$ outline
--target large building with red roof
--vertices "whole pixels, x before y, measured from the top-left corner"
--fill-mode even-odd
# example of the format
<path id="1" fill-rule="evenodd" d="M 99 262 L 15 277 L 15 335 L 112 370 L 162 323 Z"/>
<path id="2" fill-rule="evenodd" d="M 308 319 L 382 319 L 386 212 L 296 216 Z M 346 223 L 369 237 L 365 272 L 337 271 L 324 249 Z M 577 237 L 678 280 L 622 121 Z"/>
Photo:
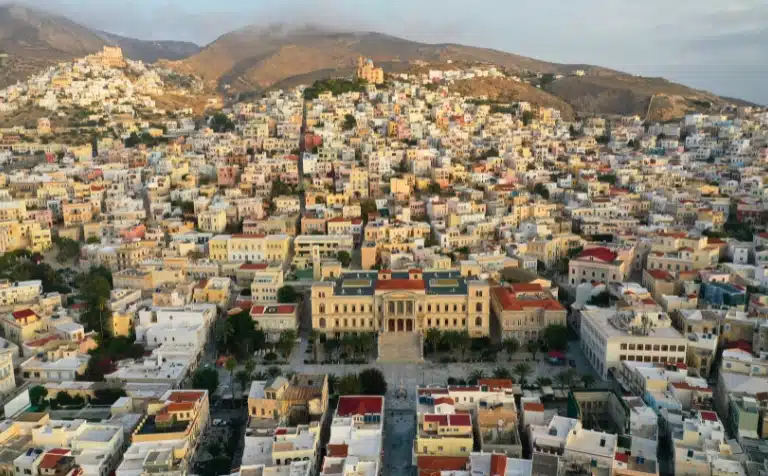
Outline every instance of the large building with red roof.
<path id="1" fill-rule="evenodd" d="M 606 247 L 599 246 L 586 249 L 570 260 L 569 265 L 569 282 L 573 287 L 583 282 L 600 281 L 604 282 L 619 281 L 625 281 L 631 268 L 631 256 L 628 256 L 629 259 L 620 259 L 620 253 Z"/>
<path id="2" fill-rule="evenodd" d="M 499 322 L 502 333 L 502 339 L 513 338 L 522 343 L 538 341 L 542 336 L 543 330 L 550 325 L 566 325 L 567 311 L 553 295 L 539 284 L 531 283 L 523 283 L 506 286 L 496 286 L 491 289 L 491 305 L 494 315 Z"/>
<path id="3" fill-rule="evenodd" d="M 466 331 L 473 337 L 488 336 L 490 323 L 490 290 L 487 282 L 476 278 L 462 276 L 459 271 L 424 271 L 419 268 L 402 271 L 383 270 L 345 272 L 338 278 L 315 283 L 312 287 L 312 328 L 322 334 L 336 338 L 346 333 L 371 332 L 379 333 L 379 358 L 386 361 L 389 357 L 408 360 L 420 360 L 421 354 L 420 335 L 432 328 L 442 331 Z M 392 350 L 391 356 L 387 352 L 388 348 Z"/>

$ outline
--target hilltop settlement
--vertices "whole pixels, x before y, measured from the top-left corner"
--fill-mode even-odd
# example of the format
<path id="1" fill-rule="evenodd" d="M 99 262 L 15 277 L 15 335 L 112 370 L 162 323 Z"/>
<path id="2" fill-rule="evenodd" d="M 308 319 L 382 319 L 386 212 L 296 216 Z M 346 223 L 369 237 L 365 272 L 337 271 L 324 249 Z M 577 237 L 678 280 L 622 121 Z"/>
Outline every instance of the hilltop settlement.
<path id="1" fill-rule="evenodd" d="M 0 470 L 13 476 L 221 476 L 454 476 L 667 475 L 766 476 L 768 463 L 768 109 L 726 105 L 659 124 L 637 116 L 576 116 L 539 104 L 460 94 L 455 84 L 480 77 L 538 88 L 563 76 L 514 76 L 491 64 L 424 63 L 407 72 L 389 72 L 361 57 L 352 76 L 328 79 L 287 90 L 268 90 L 228 104 L 204 95 L 200 79 L 124 58 L 119 47 L 105 47 L 102 52 L 61 64 L 0 91 L 0 395 L 5 418 L 0 423 Z"/>

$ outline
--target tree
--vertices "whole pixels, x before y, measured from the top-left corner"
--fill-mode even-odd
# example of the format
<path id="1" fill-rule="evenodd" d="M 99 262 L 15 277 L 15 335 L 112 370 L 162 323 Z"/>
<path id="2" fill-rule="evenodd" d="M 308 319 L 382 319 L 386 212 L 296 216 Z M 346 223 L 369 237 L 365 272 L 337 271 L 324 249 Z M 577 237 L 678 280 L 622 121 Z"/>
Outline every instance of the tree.
<path id="1" fill-rule="evenodd" d="M 507 354 L 511 355 L 515 353 L 519 350 L 520 346 L 519 341 L 513 337 L 502 340 L 502 346 Z"/>
<path id="2" fill-rule="evenodd" d="M 99 237 L 95 236 L 90 236 L 86 241 L 87 244 L 97 244 L 101 242 L 101 240 Z"/>
<path id="3" fill-rule="evenodd" d="M 282 355 L 285 360 L 289 359 L 291 355 L 295 345 L 295 341 L 297 337 L 296 331 L 290 329 L 281 332 L 276 345 L 278 352 Z"/>
<path id="4" fill-rule="evenodd" d="M 338 376 L 332 373 L 331 373 L 327 375 L 328 383 L 328 393 L 331 395 L 337 393 L 339 385 L 340 380 Z"/>
<path id="5" fill-rule="evenodd" d="M 610 295 L 607 291 L 603 291 L 598 294 L 592 296 L 589 300 L 587 304 L 600 307 L 610 307 Z"/>
<path id="6" fill-rule="evenodd" d="M 247 359 L 244 365 L 245 369 L 245 371 L 250 379 L 253 375 L 256 365 L 255 361 L 252 359 Z"/>
<path id="7" fill-rule="evenodd" d="M 356 374 L 349 374 L 342 376 L 338 383 L 338 393 L 341 395 L 356 395 L 361 394 L 361 386 L 359 378 Z"/>
<path id="8" fill-rule="evenodd" d="M 198 261 L 205 258 L 206 255 L 202 252 L 198 250 L 192 250 L 187 253 L 187 258 L 192 261 Z"/>
<path id="9" fill-rule="evenodd" d="M 477 385 L 478 381 L 485 378 L 485 375 L 483 371 L 484 370 L 478 369 L 472 371 L 469 375 L 467 380 L 470 385 Z"/>
<path id="10" fill-rule="evenodd" d="M 273 198 L 293 193 L 293 191 L 289 185 L 284 182 L 281 179 L 277 179 L 272 182 L 270 197 Z"/>
<path id="11" fill-rule="evenodd" d="M 350 253 L 344 250 L 340 250 L 342 251 L 338 251 L 336 256 L 337 260 L 341 262 L 342 266 L 346 268 L 349 267 L 349 266 L 351 262 L 351 258 Z"/>
<path id="12" fill-rule="evenodd" d="M 312 346 L 313 360 L 316 363 L 318 359 L 318 348 L 320 335 L 319 332 L 314 329 L 311 329 L 308 338 L 308 343 Z"/>
<path id="13" fill-rule="evenodd" d="M 211 117 L 209 125 L 214 132 L 219 133 L 230 132 L 235 130 L 235 125 L 233 121 L 225 114 L 221 113 L 216 113 Z"/>
<path id="14" fill-rule="evenodd" d="M 567 326 L 560 324 L 550 324 L 543 330 L 543 339 L 548 350 L 564 351 L 567 348 L 568 338 Z"/>
<path id="15" fill-rule="evenodd" d="M 572 386 L 575 378 L 575 372 L 571 369 L 567 369 L 555 375 L 554 380 L 557 385 L 562 389 L 568 388 Z"/>
<path id="16" fill-rule="evenodd" d="M 214 331 L 214 337 L 217 347 L 220 352 L 226 352 L 229 347 L 230 340 L 233 334 L 232 324 L 230 319 L 218 319 L 215 324 Z"/>
<path id="17" fill-rule="evenodd" d="M 200 368 L 194 373 L 192 382 L 193 388 L 207 390 L 210 398 L 214 395 L 219 384 L 219 376 L 217 371 L 212 368 L 207 367 L 203 368 Z"/>
<path id="18" fill-rule="evenodd" d="M 433 354 L 437 351 L 437 347 L 441 340 L 442 336 L 441 332 L 436 328 L 432 327 L 427 329 L 424 340 L 429 352 Z"/>
<path id="19" fill-rule="evenodd" d="M 48 392 L 46 388 L 40 385 L 36 385 L 29 390 L 30 403 L 36 407 L 41 405 Z"/>
<path id="20" fill-rule="evenodd" d="M 509 379 L 513 376 L 512 375 L 508 369 L 504 367 L 496 367 L 493 371 L 493 378 L 500 379 Z"/>
<path id="21" fill-rule="evenodd" d="M 79 242 L 76 241 L 69 238 L 57 236 L 52 240 L 56 246 L 58 251 L 56 259 L 59 263 L 66 263 L 72 261 L 79 255 L 81 247 Z"/>
<path id="22" fill-rule="evenodd" d="M 235 386 L 234 372 L 237 367 L 237 360 L 233 357 L 227 360 L 225 364 L 225 369 L 229 372 L 232 392 L 232 398 L 235 399 L 235 394 L 234 390 Z"/>
<path id="23" fill-rule="evenodd" d="M 534 117 L 533 111 L 527 110 L 525 111 L 524 111 L 522 115 L 522 119 L 524 126 L 528 126 L 532 121 Z"/>
<path id="24" fill-rule="evenodd" d="M 514 374 L 519 376 L 519 381 L 521 385 L 525 383 L 525 378 L 533 372 L 531 368 L 526 362 L 522 362 L 516 365 L 515 365 L 512 371 Z"/>
<path id="25" fill-rule="evenodd" d="M 546 200 L 548 200 L 550 196 L 549 189 L 541 183 L 537 183 L 534 187 L 533 192 L 539 195 Z"/>
<path id="26" fill-rule="evenodd" d="M 239 382 L 242 390 L 244 391 L 246 390 L 246 386 L 248 382 L 250 379 L 251 374 L 249 373 L 245 370 L 241 370 L 236 373 L 237 382 L 238 381 Z"/>
<path id="27" fill-rule="evenodd" d="M 427 190 L 428 193 L 433 195 L 440 194 L 442 190 L 442 188 L 439 183 L 435 182 L 437 181 L 433 181 L 428 185 Z"/>
<path id="28" fill-rule="evenodd" d="M 364 222 L 367 223 L 369 214 L 378 212 L 378 208 L 374 199 L 365 199 L 360 202 L 361 212 Z"/>
<path id="29" fill-rule="evenodd" d="M 357 128 L 357 122 L 355 118 L 352 114 L 346 114 L 344 120 L 342 127 L 343 131 L 349 131 L 355 129 L 356 126 Z"/>
<path id="30" fill-rule="evenodd" d="M 456 347 L 459 351 L 463 361 L 466 357 L 466 353 L 469 349 L 471 345 L 471 338 L 467 330 L 463 330 L 458 332 L 456 336 Z"/>
<path id="31" fill-rule="evenodd" d="M 297 303 L 299 299 L 299 295 L 295 288 L 289 285 L 285 285 L 278 290 L 277 298 L 279 303 Z"/>
<path id="32" fill-rule="evenodd" d="M 596 383 L 596 379 L 593 375 L 589 374 L 584 374 L 581 378 L 584 387 L 588 389 L 593 387 Z"/>
<path id="33" fill-rule="evenodd" d="M 361 393 L 367 395 L 385 395 L 387 391 L 387 382 L 382 372 L 375 368 L 369 368 L 360 372 L 358 376 L 360 384 Z"/>
<path id="34" fill-rule="evenodd" d="M 539 346 L 537 342 L 529 342 L 526 347 L 528 351 L 532 354 L 532 357 L 535 362 L 536 359 L 536 355 L 539 349 Z"/>

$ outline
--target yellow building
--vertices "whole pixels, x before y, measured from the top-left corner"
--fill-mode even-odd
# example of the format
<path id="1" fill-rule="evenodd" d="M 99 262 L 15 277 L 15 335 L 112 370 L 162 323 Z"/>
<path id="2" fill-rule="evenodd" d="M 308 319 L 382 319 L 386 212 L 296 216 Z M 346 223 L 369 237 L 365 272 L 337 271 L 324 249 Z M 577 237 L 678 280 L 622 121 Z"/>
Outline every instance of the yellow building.
<path id="1" fill-rule="evenodd" d="M 456 271 L 423 272 L 417 268 L 408 271 L 394 272 L 388 270 L 363 272 L 345 272 L 337 280 L 317 283 L 312 286 L 312 329 L 329 336 L 337 337 L 348 332 L 377 332 L 386 339 L 400 340 L 407 345 L 413 338 L 433 328 L 443 331 L 466 331 L 473 337 L 488 336 L 490 309 L 489 298 L 490 290 L 487 282 L 463 277 Z"/>
<path id="2" fill-rule="evenodd" d="M 450 414 L 427 414 L 419 415 L 419 430 L 414 445 L 414 458 L 421 456 L 439 456 L 452 457 L 469 456 L 473 449 L 474 442 L 471 415 L 467 413 L 454 413 Z"/>
<path id="3" fill-rule="evenodd" d="M 208 391 L 199 390 L 177 390 L 167 392 L 159 402 L 149 403 L 145 415 L 131 435 L 131 442 L 135 444 L 148 443 L 162 443 L 179 439 L 185 443 L 181 446 L 174 447 L 173 454 L 175 460 L 180 460 L 182 467 L 186 466 L 196 450 L 199 439 L 208 425 L 210 419 Z"/>
<path id="4" fill-rule="evenodd" d="M 233 235 L 217 235 L 209 241 L 209 256 L 211 260 L 222 262 L 230 261 L 235 262 L 284 262 L 289 255 L 293 238 L 283 234 L 275 235 L 253 234 L 237 234 Z"/>
<path id="5" fill-rule="evenodd" d="M 195 303 L 204 303 L 215 304 L 222 307 L 227 306 L 230 300 L 231 294 L 231 282 L 230 278 L 218 277 L 200 281 L 195 287 L 193 291 L 192 300 Z"/>
<path id="6" fill-rule="evenodd" d="M 304 407 L 310 415 L 322 415 L 328 410 L 328 379 L 326 374 L 296 374 L 289 380 L 283 377 L 278 377 L 265 381 L 253 381 L 249 392 L 248 403 L 248 415 L 252 418 L 278 420 L 288 416 L 295 407 Z"/>
<path id="7" fill-rule="evenodd" d="M 362 56 L 358 58 L 358 64 L 356 74 L 356 78 L 374 84 L 382 84 L 384 81 L 384 73 L 382 68 L 376 68 L 372 60 L 371 59 L 367 59 Z"/>
<path id="8" fill-rule="evenodd" d="M 70 227 L 90 222 L 93 220 L 93 206 L 89 203 L 66 203 L 62 205 L 62 212 L 64 224 L 65 227 Z"/>
<path id="9" fill-rule="evenodd" d="M 134 312 L 128 311 L 115 311 L 111 313 L 107 324 L 112 336 L 122 336 L 126 337 L 130 335 L 130 333 L 133 328 L 134 316 Z"/>
<path id="10" fill-rule="evenodd" d="M 227 219 L 226 211 L 222 209 L 217 209 L 213 210 L 208 210 L 201 212 L 197 215 L 198 221 L 198 227 L 202 232 L 221 233 L 226 229 Z"/>
<path id="11" fill-rule="evenodd" d="M 18 345 L 35 337 L 36 334 L 43 331 L 45 327 L 45 323 L 35 312 L 30 309 L 24 309 L 8 313 L 2 318 L 2 326 L 5 337 L 10 341 Z"/>
<path id="12" fill-rule="evenodd" d="M 508 287 L 494 287 L 491 291 L 491 307 L 502 331 L 502 339 L 515 338 L 518 342 L 525 343 L 537 341 L 543 337 L 542 332 L 548 325 L 565 325 L 567 313 L 564 307 L 548 292 L 544 290 L 540 284 L 525 283 L 523 284 L 513 284 Z"/>

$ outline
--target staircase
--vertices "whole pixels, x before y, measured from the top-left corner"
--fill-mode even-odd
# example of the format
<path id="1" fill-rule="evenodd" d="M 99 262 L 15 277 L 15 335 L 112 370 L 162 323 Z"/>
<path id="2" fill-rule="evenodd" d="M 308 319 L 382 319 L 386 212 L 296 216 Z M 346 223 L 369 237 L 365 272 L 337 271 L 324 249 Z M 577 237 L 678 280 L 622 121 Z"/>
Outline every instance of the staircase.
<path id="1" fill-rule="evenodd" d="M 416 332 L 380 332 L 378 338 L 378 362 L 406 363 L 417 363 L 423 361 L 423 346 L 421 333 Z"/>

